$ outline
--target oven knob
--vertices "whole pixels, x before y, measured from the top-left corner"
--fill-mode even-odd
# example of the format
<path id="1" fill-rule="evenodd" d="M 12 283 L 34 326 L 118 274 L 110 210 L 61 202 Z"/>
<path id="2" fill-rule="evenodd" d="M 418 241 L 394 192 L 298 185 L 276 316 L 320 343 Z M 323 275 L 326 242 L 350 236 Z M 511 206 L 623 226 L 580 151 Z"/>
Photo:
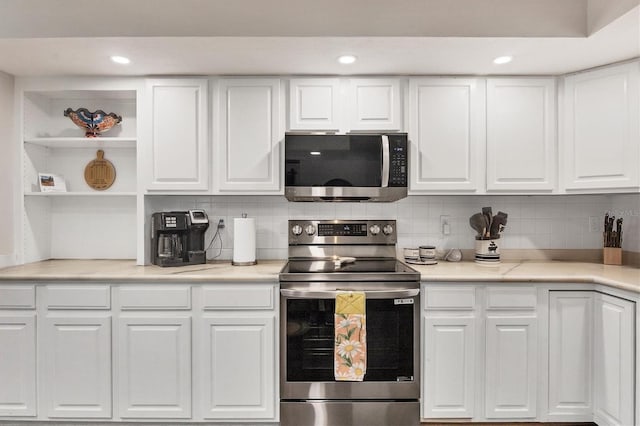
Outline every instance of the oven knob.
<path id="1" fill-rule="evenodd" d="M 302 234 L 303 229 L 302 228 L 300 225 L 294 225 L 291 230 L 293 234 L 297 236 L 298 235 Z"/>
<path id="2" fill-rule="evenodd" d="M 385 235 L 389 235 L 393 233 L 394 230 L 392 225 L 388 224 L 385 224 L 383 228 L 383 232 Z"/>
<path id="3" fill-rule="evenodd" d="M 307 225 L 305 228 L 306 233 L 309 235 L 314 235 L 316 230 L 315 226 L 313 225 Z"/>
<path id="4" fill-rule="evenodd" d="M 376 235 L 379 234 L 380 230 L 380 229 L 379 225 L 375 224 L 369 228 L 369 229 L 372 235 Z"/>

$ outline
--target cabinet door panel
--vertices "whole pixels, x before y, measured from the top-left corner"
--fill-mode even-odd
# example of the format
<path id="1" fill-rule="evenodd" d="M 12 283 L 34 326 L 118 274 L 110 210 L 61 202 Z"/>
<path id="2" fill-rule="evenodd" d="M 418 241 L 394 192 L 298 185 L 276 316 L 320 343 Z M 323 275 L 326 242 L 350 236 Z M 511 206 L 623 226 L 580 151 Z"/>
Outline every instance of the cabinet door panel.
<path id="1" fill-rule="evenodd" d="M 207 81 L 203 79 L 168 79 L 166 80 L 150 80 L 147 85 L 150 102 L 149 114 L 151 122 L 151 146 L 149 171 L 150 175 L 148 190 L 207 190 L 209 182 L 208 171 L 209 166 L 207 130 Z"/>
<path id="2" fill-rule="evenodd" d="M 118 359 L 119 373 L 120 416 L 124 418 L 191 418 L 191 338 L 191 319 L 187 317 L 132 317 L 124 316 L 119 319 Z"/>
<path id="3" fill-rule="evenodd" d="M 339 100 L 340 88 L 339 78 L 310 78 L 308 79 L 291 79 L 289 88 L 290 112 L 289 116 L 290 120 L 289 126 L 291 130 L 331 130 L 336 131 L 340 130 L 340 125 L 339 121 L 340 113 L 340 104 Z"/>
<path id="4" fill-rule="evenodd" d="M 350 102 L 351 106 L 349 130 L 401 130 L 401 123 L 400 80 L 393 78 L 376 79 L 371 78 L 367 79 L 351 79 L 349 83 L 350 85 Z"/>
<path id="5" fill-rule="evenodd" d="M 236 191 L 240 193 L 253 192 L 278 192 L 280 188 L 280 141 L 282 137 L 280 129 L 280 83 L 278 79 L 259 79 L 239 80 L 220 80 L 219 85 L 219 106 L 220 118 L 219 123 L 218 154 L 214 160 L 219 171 L 217 185 L 220 192 L 227 193 Z"/>
<path id="6" fill-rule="evenodd" d="M 205 354 L 202 388 L 202 417 L 209 419 L 274 419 L 276 411 L 276 386 L 275 337 L 275 316 L 245 317 L 220 317 L 203 317 L 203 338 Z"/>
<path id="7" fill-rule="evenodd" d="M 593 292 L 573 292 L 551 291 L 550 296 L 549 317 L 549 415 L 558 420 L 591 421 L 593 408 L 592 404 L 593 332 Z"/>
<path id="8" fill-rule="evenodd" d="M 36 416 L 36 359 L 35 314 L 31 314 L 9 315 L 0 314 L 0 379 L 0 416 Z"/>
<path id="9" fill-rule="evenodd" d="M 595 355 L 594 359 L 595 367 L 595 421 L 600 424 L 623 425 L 634 424 L 634 367 L 635 303 L 604 294 L 595 294 Z"/>
<path id="10" fill-rule="evenodd" d="M 425 401 L 423 414 L 425 418 L 473 418 L 475 379 L 474 363 L 475 359 L 475 318 L 463 317 L 435 317 L 424 319 L 424 367 L 423 394 Z"/>
<path id="11" fill-rule="evenodd" d="M 486 321 L 487 332 L 486 351 L 486 418 L 536 418 L 537 348 L 537 319 L 533 317 L 489 317 Z"/>
<path id="12" fill-rule="evenodd" d="M 60 317 L 49 314 L 44 320 L 44 335 L 43 344 L 39 350 L 44 361 L 44 396 L 47 416 L 51 418 L 111 418 L 111 318 L 109 313 L 80 317 Z"/>
<path id="13" fill-rule="evenodd" d="M 564 158 L 560 167 L 564 170 L 564 182 L 566 189 L 636 188 L 640 185 L 639 180 L 640 131 L 639 90 L 640 70 L 637 62 L 569 76 L 565 79 L 563 149 Z"/>
<path id="14" fill-rule="evenodd" d="M 555 148 L 555 82 L 553 78 L 541 79 L 512 79 L 488 79 L 487 87 L 487 190 L 554 190 Z"/>
<path id="15" fill-rule="evenodd" d="M 480 86 L 476 79 L 419 78 L 410 80 L 410 137 L 412 150 L 410 160 L 411 190 L 477 191 L 479 185 L 479 160 L 485 146 L 484 85 Z"/>

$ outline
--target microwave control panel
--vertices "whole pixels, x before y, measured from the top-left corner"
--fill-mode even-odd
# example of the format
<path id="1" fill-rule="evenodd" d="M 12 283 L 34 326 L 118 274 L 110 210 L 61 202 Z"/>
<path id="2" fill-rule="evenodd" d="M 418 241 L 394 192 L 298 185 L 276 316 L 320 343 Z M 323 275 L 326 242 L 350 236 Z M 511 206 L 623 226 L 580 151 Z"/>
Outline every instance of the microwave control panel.
<path id="1" fill-rule="evenodd" d="M 407 140 L 406 135 L 388 135 L 389 141 L 390 157 L 389 180 L 389 187 L 406 187 L 408 183 L 408 173 L 407 163 L 408 159 L 407 150 Z"/>

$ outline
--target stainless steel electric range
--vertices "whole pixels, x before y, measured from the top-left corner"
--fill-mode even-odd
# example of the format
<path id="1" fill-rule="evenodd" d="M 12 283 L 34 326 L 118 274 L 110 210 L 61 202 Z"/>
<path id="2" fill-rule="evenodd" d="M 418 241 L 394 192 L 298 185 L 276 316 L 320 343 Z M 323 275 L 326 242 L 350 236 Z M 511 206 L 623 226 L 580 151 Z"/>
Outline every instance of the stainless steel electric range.
<path id="1" fill-rule="evenodd" d="M 280 274 L 281 298 L 281 425 L 286 426 L 329 425 L 334 426 L 419 425 L 419 304 L 419 273 L 396 259 L 396 222 L 392 220 L 291 220 L 289 224 L 289 260 Z M 334 377 L 335 326 L 334 315 L 336 294 L 340 291 L 364 291 L 366 300 L 366 323 L 367 369 L 363 381 L 336 381 Z"/>

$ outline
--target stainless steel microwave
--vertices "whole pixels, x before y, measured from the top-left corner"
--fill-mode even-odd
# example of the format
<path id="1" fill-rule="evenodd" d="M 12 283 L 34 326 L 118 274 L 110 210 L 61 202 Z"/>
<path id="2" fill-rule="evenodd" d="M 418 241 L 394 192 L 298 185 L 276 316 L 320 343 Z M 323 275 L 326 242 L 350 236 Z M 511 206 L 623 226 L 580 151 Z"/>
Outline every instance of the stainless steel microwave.
<path id="1" fill-rule="evenodd" d="M 291 201 L 354 201 L 387 202 L 398 200 L 407 197 L 408 169 L 408 145 L 406 133 L 392 133 L 388 134 L 285 134 L 285 197 Z"/>

